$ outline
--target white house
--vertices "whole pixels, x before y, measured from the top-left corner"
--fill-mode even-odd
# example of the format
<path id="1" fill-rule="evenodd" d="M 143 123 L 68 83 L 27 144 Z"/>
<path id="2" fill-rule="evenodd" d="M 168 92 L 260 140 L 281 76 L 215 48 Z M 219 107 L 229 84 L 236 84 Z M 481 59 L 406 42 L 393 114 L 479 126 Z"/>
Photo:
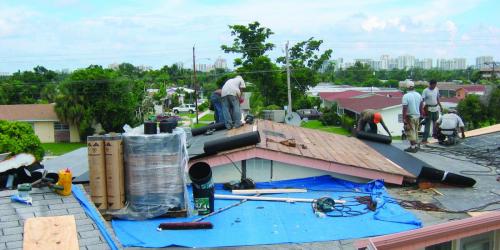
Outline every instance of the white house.
<path id="1" fill-rule="evenodd" d="M 356 122 L 358 120 L 361 112 L 366 109 L 373 109 L 378 110 L 381 114 L 384 122 L 393 136 L 401 136 L 403 130 L 402 107 L 402 97 L 390 97 L 382 95 L 373 95 L 357 99 L 356 97 L 350 98 L 338 99 L 337 113 L 341 115 L 347 115 L 356 118 Z M 384 129 L 379 124 L 379 133 L 387 135 Z"/>

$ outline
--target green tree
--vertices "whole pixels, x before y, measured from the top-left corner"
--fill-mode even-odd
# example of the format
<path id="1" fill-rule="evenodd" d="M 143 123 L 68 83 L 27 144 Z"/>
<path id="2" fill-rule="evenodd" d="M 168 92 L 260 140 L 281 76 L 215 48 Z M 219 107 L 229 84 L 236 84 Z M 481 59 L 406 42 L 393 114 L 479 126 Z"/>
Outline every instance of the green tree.
<path id="1" fill-rule="evenodd" d="M 41 143 L 39 139 L 35 134 L 31 125 L 27 123 L 23 122 L 13 122 L 2 120 L 0 120 L 0 152 L 9 152 L 13 155 L 21 153 L 29 153 L 34 155 L 37 161 L 41 161 L 44 155 L 44 150 L 41 146 Z"/>
<path id="2" fill-rule="evenodd" d="M 54 83 L 49 83 L 42 88 L 40 96 L 42 100 L 46 101 L 49 103 L 54 103 L 56 100 L 58 92 L 58 85 Z"/>
<path id="3" fill-rule="evenodd" d="M 240 54 L 241 58 L 236 58 L 234 62 L 234 66 L 241 66 L 235 71 L 239 74 L 242 75 L 247 82 L 251 82 L 255 85 L 254 91 L 259 91 L 263 98 L 265 105 L 274 104 L 283 104 L 286 99 L 286 87 L 279 73 L 282 69 L 272 62 L 266 53 L 274 48 L 274 44 L 265 41 L 274 33 L 269 28 L 261 27 L 257 21 L 246 26 L 242 25 L 230 25 L 231 34 L 234 38 L 232 46 L 224 45 L 220 46 L 225 53 L 233 53 Z"/>
<path id="4" fill-rule="evenodd" d="M 491 94 L 490 100 L 489 101 L 488 108 L 490 116 L 494 121 L 494 123 L 500 123 L 500 88 L 497 86 L 495 86 Z"/>
<path id="5" fill-rule="evenodd" d="M 481 123 L 485 121 L 488 117 L 486 111 L 485 113 L 486 108 L 480 101 L 479 96 L 475 95 L 467 95 L 466 98 L 459 102 L 457 109 L 459 113 L 464 120 L 468 125 L 468 129 L 472 129 L 479 128 Z"/>

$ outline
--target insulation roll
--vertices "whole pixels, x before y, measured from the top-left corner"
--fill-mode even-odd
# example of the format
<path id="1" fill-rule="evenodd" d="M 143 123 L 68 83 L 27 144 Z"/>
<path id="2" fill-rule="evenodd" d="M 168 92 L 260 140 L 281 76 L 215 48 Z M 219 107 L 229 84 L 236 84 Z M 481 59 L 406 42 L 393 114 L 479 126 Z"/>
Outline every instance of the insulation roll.
<path id="1" fill-rule="evenodd" d="M 233 136 L 205 142 L 204 146 L 204 150 L 205 154 L 209 155 L 224 151 L 238 148 L 253 145 L 260 143 L 260 135 L 258 131 L 253 131 L 255 132 L 250 132 Z"/>
<path id="2" fill-rule="evenodd" d="M 107 209 L 107 201 L 106 178 L 106 172 L 105 157 L 103 136 L 95 135 L 97 136 L 88 136 L 87 139 L 88 153 L 89 175 L 91 195 L 91 199 L 99 210 L 103 210 Z"/>
<path id="3" fill-rule="evenodd" d="M 124 174 L 123 163 L 123 146 L 122 139 L 121 135 L 106 135 L 104 138 L 104 142 L 106 169 L 106 178 L 107 195 L 108 209 L 116 210 L 122 208 L 125 204 Z"/>
<path id="4" fill-rule="evenodd" d="M 389 136 L 379 134 L 375 134 L 362 131 L 358 131 L 356 135 L 357 137 L 357 138 L 371 141 L 383 143 L 387 144 L 391 144 L 392 140 L 393 139 Z"/>
<path id="5" fill-rule="evenodd" d="M 418 179 L 425 179 L 430 181 L 439 182 L 449 185 L 465 187 L 471 187 L 475 185 L 476 181 L 472 178 L 452 173 L 429 167 L 424 166 L 419 174 Z"/>
<path id="6" fill-rule="evenodd" d="M 202 134 L 203 134 L 209 130 L 210 129 L 221 130 L 226 129 L 225 124 L 224 122 L 218 122 L 220 123 L 216 123 L 205 126 L 198 128 L 192 129 L 192 136 L 196 136 Z"/>

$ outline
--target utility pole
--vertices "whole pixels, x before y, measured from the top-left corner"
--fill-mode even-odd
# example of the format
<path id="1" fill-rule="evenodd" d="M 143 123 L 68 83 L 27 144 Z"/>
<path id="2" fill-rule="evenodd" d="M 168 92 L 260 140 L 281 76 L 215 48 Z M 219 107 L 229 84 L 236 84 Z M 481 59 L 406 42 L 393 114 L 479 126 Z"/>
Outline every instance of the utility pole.
<path id="1" fill-rule="evenodd" d="M 289 56 L 289 52 L 288 48 L 289 44 L 289 42 L 288 40 L 285 47 L 286 53 L 286 59 L 287 77 L 288 96 L 288 106 L 287 113 L 290 114 L 292 113 L 292 103 L 291 92 L 290 75 L 290 71 Z"/>
<path id="2" fill-rule="evenodd" d="M 197 94 L 197 90 L 196 75 L 195 58 L 195 47 L 193 44 L 193 82 L 194 88 L 195 104 L 195 108 L 196 124 L 198 124 L 198 105 Z"/>

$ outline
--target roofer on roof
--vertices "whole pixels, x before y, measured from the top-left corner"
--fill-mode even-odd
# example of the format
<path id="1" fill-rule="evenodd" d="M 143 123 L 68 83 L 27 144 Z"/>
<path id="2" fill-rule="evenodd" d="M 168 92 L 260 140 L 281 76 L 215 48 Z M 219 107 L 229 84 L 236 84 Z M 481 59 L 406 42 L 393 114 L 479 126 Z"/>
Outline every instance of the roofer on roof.
<path id="1" fill-rule="evenodd" d="M 403 111 L 403 120 L 406 133 L 410 142 L 410 147 L 404 150 L 407 152 L 414 153 L 418 151 L 417 145 L 418 133 L 419 124 L 423 109 L 423 100 L 420 94 L 414 90 L 414 81 L 407 82 L 408 92 L 402 97 Z"/>
<path id="2" fill-rule="evenodd" d="M 436 86 L 437 84 L 436 80 L 430 80 L 429 87 L 423 90 L 422 95 L 425 104 L 424 109 L 425 124 L 425 128 L 422 140 L 422 145 L 428 143 L 427 138 L 429 137 L 431 124 L 432 122 L 433 127 L 432 131 L 434 136 L 436 133 L 436 122 L 439 117 L 439 111 L 442 107 L 439 99 L 440 95 L 439 94 L 439 90 Z"/>
<path id="3" fill-rule="evenodd" d="M 222 95 L 223 116 L 224 114 L 225 125 L 227 129 L 236 128 L 240 127 L 242 125 L 241 118 L 241 114 L 240 105 L 242 96 L 241 89 L 246 87 L 243 79 L 241 76 L 237 76 L 234 78 L 232 78 L 226 81 L 222 88 L 221 97 Z"/>
<path id="4" fill-rule="evenodd" d="M 371 109 L 367 109 L 363 111 L 362 111 L 359 118 L 357 127 L 357 131 L 362 131 L 370 133 L 377 134 L 378 132 L 377 124 L 380 123 L 389 136 L 391 136 L 391 134 L 384 122 L 381 114 L 375 110 Z"/>
<path id="5" fill-rule="evenodd" d="M 452 145 L 456 143 L 456 137 L 458 136 L 457 129 L 460 129 L 463 138 L 465 138 L 464 128 L 464 124 L 461 118 L 456 114 L 456 110 L 450 109 L 447 114 L 442 115 L 437 121 L 438 128 L 437 135 L 440 144 Z M 445 139 L 448 138 L 448 140 Z"/>

